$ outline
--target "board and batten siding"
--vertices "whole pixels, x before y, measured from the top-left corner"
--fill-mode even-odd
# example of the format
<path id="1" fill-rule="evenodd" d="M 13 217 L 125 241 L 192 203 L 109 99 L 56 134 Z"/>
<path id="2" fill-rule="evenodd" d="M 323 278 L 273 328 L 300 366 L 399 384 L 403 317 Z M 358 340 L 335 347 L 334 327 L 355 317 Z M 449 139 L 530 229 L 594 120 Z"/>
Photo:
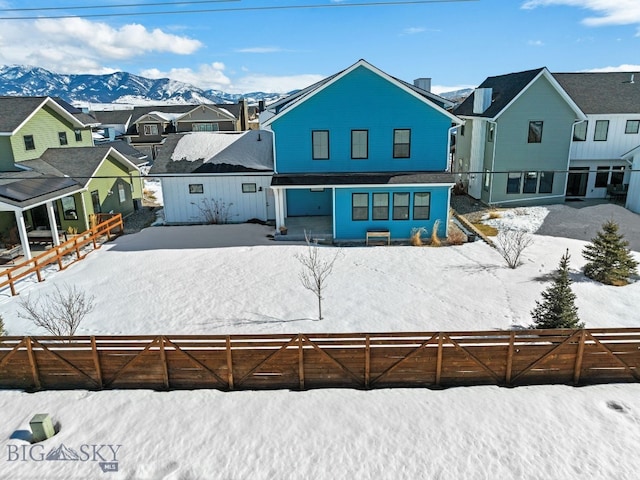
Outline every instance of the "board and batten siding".
<path id="1" fill-rule="evenodd" d="M 571 145 L 571 160 L 603 160 L 618 159 L 627 152 L 640 145 L 640 133 L 630 134 L 625 133 L 627 120 L 636 120 L 640 121 L 640 113 L 636 114 L 618 114 L 588 115 L 587 137 L 585 141 L 573 141 Z M 607 141 L 594 141 L 594 134 L 597 120 L 609 120 Z M 640 110 L 640 104 L 637 109 Z"/>
<path id="2" fill-rule="evenodd" d="M 278 173 L 424 171 L 444 171 L 447 166 L 448 131 L 453 121 L 435 106 L 430 106 L 414 96 L 364 67 L 360 66 L 345 76 L 308 99 L 272 123 L 271 127 L 275 134 L 275 147 L 277 152 L 276 169 Z M 314 160 L 312 156 L 312 134 L 314 130 L 329 130 L 329 160 Z M 410 158 L 393 158 L 394 129 L 411 129 Z M 368 159 L 351 159 L 351 130 L 368 130 Z"/>
<path id="3" fill-rule="evenodd" d="M 31 119 L 11 137 L 11 146 L 14 158 L 16 162 L 38 158 L 49 148 L 68 148 L 94 146 L 90 128 L 82 129 L 82 141 L 76 141 L 75 134 L 75 127 L 50 108 L 46 106 L 35 113 Z M 35 149 L 31 150 L 26 150 L 24 140 L 24 135 L 32 135 L 34 139 Z M 65 132 L 67 139 L 67 145 L 60 145 L 59 136 L 59 132 Z"/>
<path id="4" fill-rule="evenodd" d="M 498 117 L 496 130 L 494 135 L 495 151 L 492 170 L 495 172 L 526 171 L 567 171 L 570 145 L 572 136 L 572 126 L 575 121 L 576 114 L 545 77 L 540 77 L 507 109 Z M 532 200 L 539 201 L 544 197 L 563 196 L 566 184 L 566 173 L 555 173 L 552 194 L 507 194 L 507 173 L 494 173 L 491 180 L 491 203 L 512 202 Z M 543 121 L 542 139 L 541 143 L 528 143 L 529 121 Z M 487 154 L 494 146 L 487 142 Z"/>
<path id="5" fill-rule="evenodd" d="M 389 229 L 392 240 L 409 239 L 413 228 L 425 228 L 424 238 L 431 234 L 436 219 L 440 220 L 438 235 L 442 238 L 447 237 L 449 196 L 450 186 L 431 186 L 397 187 L 390 185 L 386 187 L 364 188 L 335 188 L 335 238 L 339 240 L 364 240 L 368 229 Z M 369 193 L 369 205 L 368 220 L 352 221 L 352 193 Z M 413 211 L 414 203 L 413 192 L 430 192 L 430 214 L 429 219 L 413 220 Z M 389 193 L 389 220 L 372 220 L 373 204 L 372 193 Z M 395 193 L 409 193 L 409 220 L 393 220 L 393 195 Z"/>
<path id="6" fill-rule="evenodd" d="M 227 175 L 205 176 L 161 177 L 164 206 L 165 222 L 171 224 L 191 224 L 203 222 L 203 215 L 201 209 L 203 201 L 214 202 L 223 202 L 229 209 L 229 223 L 240 223 L 255 218 L 265 221 L 274 217 L 273 206 L 267 204 L 273 202 L 268 199 L 272 174 L 262 175 Z M 242 183 L 256 185 L 256 193 L 242 193 Z M 190 193 L 189 184 L 194 185 L 201 184 L 203 188 L 203 194 Z"/>
<path id="7" fill-rule="evenodd" d="M 637 152 L 633 158 L 632 169 L 633 170 L 630 176 L 628 192 L 626 203 L 626 208 L 636 213 L 640 214 L 640 152 Z"/>

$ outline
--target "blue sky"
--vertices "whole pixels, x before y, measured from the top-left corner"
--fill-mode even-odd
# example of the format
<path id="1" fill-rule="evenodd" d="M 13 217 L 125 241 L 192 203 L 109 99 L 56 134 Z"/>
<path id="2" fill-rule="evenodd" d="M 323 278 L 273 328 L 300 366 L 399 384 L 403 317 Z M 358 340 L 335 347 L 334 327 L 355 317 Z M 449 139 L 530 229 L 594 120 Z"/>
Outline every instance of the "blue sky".
<path id="1" fill-rule="evenodd" d="M 553 72 L 606 70 L 640 70 L 640 0 L 502 0 L 446 1 L 423 4 L 400 4 L 380 6 L 352 6 L 368 0 L 241 0 L 178 5 L 114 8 L 105 8 L 110 5 L 168 2 L 172 0 L 0 0 L 0 18 L 13 18 L 0 20 L 0 64 L 29 64 L 60 73 L 108 73 L 120 70 L 151 77 L 164 77 L 234 93 L 257 91 L 282 92 L 305 86 L 345 68 L 362 58 L 388 73 L 406 81 L 430 76 L 436 93 L 480 84 L 485 77 L 546 66 Z M 42 17 L 69 14 L 102 14 L 106 13 L 136 13 L 130 16 L 94 17 L 55 19 Z M 288 5 L 327 5 L 327 8 L 257 10 L 225 10 Z M 98 9 L 37 10 L 46 7 L 69 7 L 97 5 Z M 187 10 L 222 10 L 217 12 L 179 13 Z M 160 10 L 173 13 L 157 15 L 143 13 Z M 15 19 L 19 16 L 35 16 L 39 19 Z M 30 11 L 14 11 L 18 8 L 37 9 Z"/>

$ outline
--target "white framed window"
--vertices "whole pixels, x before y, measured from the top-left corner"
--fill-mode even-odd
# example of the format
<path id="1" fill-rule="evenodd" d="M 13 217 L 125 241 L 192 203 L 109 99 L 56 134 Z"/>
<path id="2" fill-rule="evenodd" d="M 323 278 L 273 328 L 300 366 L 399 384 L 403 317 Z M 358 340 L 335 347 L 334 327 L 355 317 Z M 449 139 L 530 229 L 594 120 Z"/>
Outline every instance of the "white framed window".
<path id="1" fill-rule="evenodd" d="M 635 134 L 639 133 L 640 129 L 640 120 L 627 120 L 625 130 L 625 134 Z"/>
<path id="2" fill-rule="evenodd" d="M 597 120 L 595 126 L 594 137 L 594 141 L 606 141 L 608 136 L 608 132 L 609 122 L 608 120 Z"/>
<path id="3" fill-rule="evenodd" d="M 143 127 L 144 135 L 149 136 L 154 135 L 158 135 L 158 125 L 154 124 L 145 124 Z"/>
<path id="4" fill-rule="evenodd" d="M 64 146 L 68 144 L 66 132 L 58 132 L 59 141 L 59 145 Z"/>
<path id="5" fill-rule="evenodd" d="M 522 172 L 508 172 L 507 187 L 506 194 L 517 194 L 521 193 Z"/>
<path id="6" fill-rule="evenodd" d="M 587 135 L 588 123 L 589 122 L 585 121 L 574 126 L 573 141 L 586 141 Z"/>
<path id="7" fill-rule="evenodd" d="M 197 132 L 206 132 L 219 131 L 219 125 L 216 123 L 193 123 L 192 126 L 192 131 Z"/>
<path id="8" fill-rule="evenodd" d="M 523 193 L 537 193 L 538 184 L 538 172 L 526 172 L 524 178 Z"/>
<path id="9" fill-rule="evenodd" d="M 80 129 L 76 129 L 74 130 L 75 140 L 77 142 L 81 142 L 82 140 L 82 130 Z"/>
<path id="10" fill-rule="evenodd" d="M 126 192 L 124 184 L 120 183 L 118 185 L 118 189 L 119 201 L 121 204 L 126 202 Z"/>

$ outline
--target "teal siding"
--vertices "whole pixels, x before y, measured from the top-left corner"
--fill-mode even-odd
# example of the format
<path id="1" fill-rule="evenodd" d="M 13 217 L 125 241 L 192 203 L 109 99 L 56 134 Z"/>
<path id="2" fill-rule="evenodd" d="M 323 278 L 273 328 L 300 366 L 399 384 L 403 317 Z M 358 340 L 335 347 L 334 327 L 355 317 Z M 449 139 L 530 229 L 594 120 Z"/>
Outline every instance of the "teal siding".
<path id="1" fill-rule="evenodd" d="M 337 188 L 335 198 L 336 209 L 335 222 L 335 238 L 339 240 L 364 240 L 368 229 L 386 229 L 390 231 L 392 240 L 408 239 L 413 228 L 424 227 L 430 236 L 436 218 L 440 220 L 438 235 L 442 238 L 446 237 L 447 231 L 449 187 L 445 186 L 438 187 L 430 186 L 416 186 L 414 187 L 401 187 L 391 188 L 387 187 L 365 188 Z M 414 192 L 431 192 L 429 220 L 413 220 Z M 393 220 L 393 192 L 410 192 L 409 219 L 405 220 Z M 369 205 L 368 220 L 352 221 L 352 193 L 367 193 L 369 197 Z M 372 220 L 373 208 L 372 193 L 389 193 L 389 220 Z"/>
<path id="2" fill-rule="evenodd" d="M 286 191 L 287 211 L 287 216 L 325 216 L 332 215 L 332 189 L 326 188 L 321 192 L 315 192 L 308 189 L 290 189 Z"/>
<path id="3" fill-rule="evenodd" d="M 278 173 L 334 172 L 429 171 L 442 171 L 446 169 L 447 156 L 448 130 L 452 125 L 451 119 L 440 110 L 427 104 L 368 69 L 361 66 L 305 101 L 272 123 L 272 128 L 275 133 L 275 146 L 277 154 L 276 169 Z M 312 160 L 312 134 L 313 130 L 329 130 L 329 160 Z M 411 129 L 410 158 L 393 158 L 393 143 L 394 129 Z M 353 129 L 368 130 L 368 159 L 351 159 L 351 133 Z"/>

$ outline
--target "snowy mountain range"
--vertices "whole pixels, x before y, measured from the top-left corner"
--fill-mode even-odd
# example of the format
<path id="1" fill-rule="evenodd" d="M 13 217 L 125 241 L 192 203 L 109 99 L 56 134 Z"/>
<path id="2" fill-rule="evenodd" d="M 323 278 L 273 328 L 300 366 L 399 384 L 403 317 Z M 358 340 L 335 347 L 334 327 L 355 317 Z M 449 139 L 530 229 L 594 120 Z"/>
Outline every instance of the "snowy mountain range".
<path id="1" fill-rule="evenodd" d="M 12 65 L 10 66 L 0 66 L 0 95 L 15 96 L 46 96 L 59 97 L 70 103 L 122 103 L 138 105 L 152 103 L 183 104 L 206 103 L 237 103 L 239 98 L 245 98 L 249 104 L 257 104 L 260 99 L 270 103 L 285 95 L 260 92 L 254 92 L 243 94 L 232 94 L 217 90 L 204 90 L 195 86 L 166 78 L 160 79 L 151 79 L 124 72 L 101 75 L 81 74 L 58 74 L 39 67 Z M 440 95 L 455 102 L 469 94 L 472 90 L 444 93 Z"/>

